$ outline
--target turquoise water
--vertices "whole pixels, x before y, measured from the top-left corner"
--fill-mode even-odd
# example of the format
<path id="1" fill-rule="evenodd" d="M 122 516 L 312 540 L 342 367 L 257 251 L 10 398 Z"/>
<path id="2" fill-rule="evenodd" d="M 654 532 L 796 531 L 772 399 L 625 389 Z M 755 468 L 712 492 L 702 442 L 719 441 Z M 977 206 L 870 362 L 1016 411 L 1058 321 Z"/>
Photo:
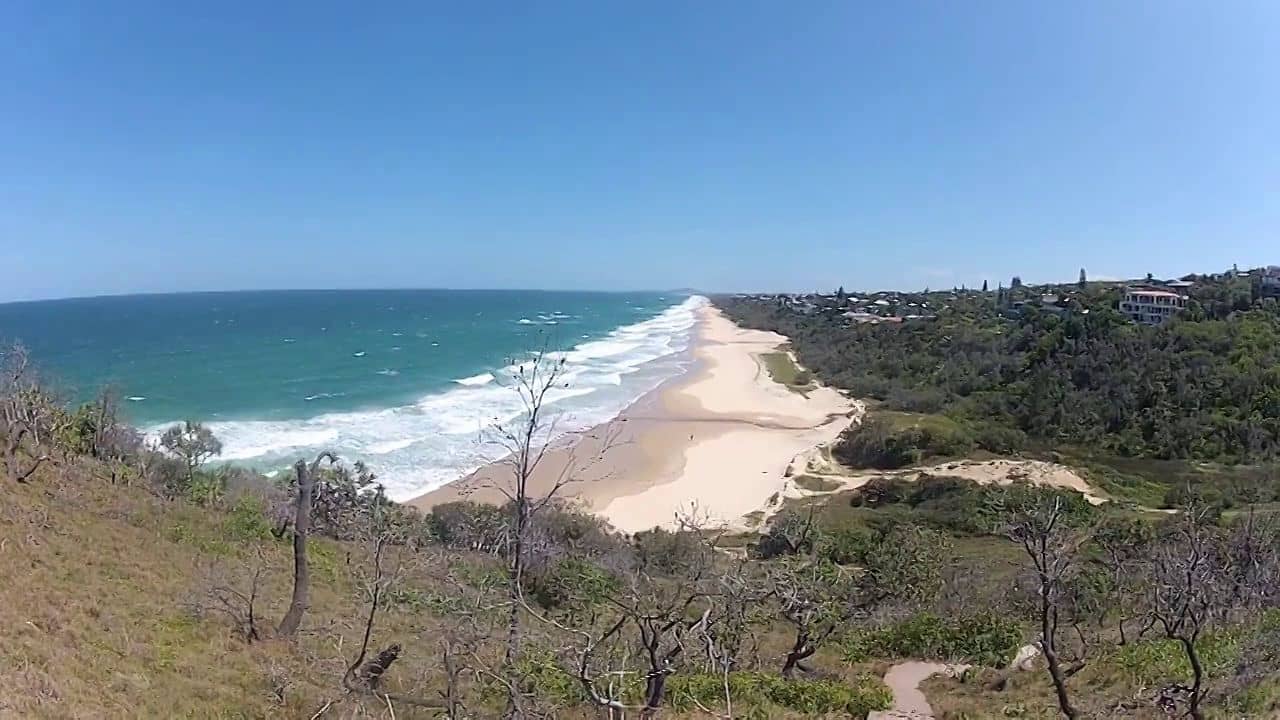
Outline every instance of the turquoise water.
<path id="1" fill-rule="evenodd" d="M 125 397 L 129 419 L 153 433 L 180 418 L 207 421 L 224 443 L 224 458 L 272 469 L 323 447 L 371 463 L 395 498 L 409 497 L 460 476 L 488 458 L 484 428 L 519 415 L 519 399 L 504 385 L 502 369 L 543 345 L 566 351 L 568 384 L 553 399 L 565 431 L 605 421 L 640 395 L 681 370 L 699 298 L 638 294 L 434 290 L 430 291 L 289 291 L 107 297 L 0 305 L 0 338 L 22 340 L 45 372 L 73 396 L 85 397 L 109 382 Z"/>

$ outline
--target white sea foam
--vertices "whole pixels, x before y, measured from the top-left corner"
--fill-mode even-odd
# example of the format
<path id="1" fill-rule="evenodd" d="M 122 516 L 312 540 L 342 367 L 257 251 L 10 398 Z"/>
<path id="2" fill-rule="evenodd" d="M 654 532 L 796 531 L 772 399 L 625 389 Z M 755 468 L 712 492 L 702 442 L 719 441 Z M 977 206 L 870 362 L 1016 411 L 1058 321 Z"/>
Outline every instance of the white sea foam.
<path id="1" fill-rule="evenodd" d="M 126 399 L 133 402 L 141 402 L 147 399 L 145 396 L 130 396 Z"/>
<path id="2" fill-rule="evenodd" d="M 494 376 L 488 372 L 465 378 L 454 380 L 455 383 L 465 386 L 480 386 L 488 384 L 494 380 Z"/>
<path id="3" fill-rule="evenodd" d="M 534 321 L 527 318 L 520 318 L 517 322 L 522 325 L 531 325 L 536 323 Z"/>
<path id="4" fill-rule="evenodd" d="M 265 469 L 277 468 L 326 448 L 348 459 L 367 459 L 392 498 L 405 500 L 457 478 L 498 457 L 491 429 L 495 422 L 510 422 L 521 417 L 522 406 L 510 382 L 515 366 L 456 380 L 453 388 L 424 396 L 411 404 L 383 409 L 325 413 L 303 420 L 261 420 L 219 421 L 207 423 L 223 443 L 223 459 L 249 463 Z M 602 338 L 588 341 L 555 356 L 565 358 L 564 386 L 548 393 L 548 411 L 557 417 L 556 430 L 564 434 L 605 421 L 686 366 L 685 354 L 696 318 L 695 311 L 707 301 L 695 296 L 647 320 L 618 328 Z M 168 423 L 147 428 L 158 437 Z M 307 400 L 319 400 L 332 395 L 321 393 Z"/>

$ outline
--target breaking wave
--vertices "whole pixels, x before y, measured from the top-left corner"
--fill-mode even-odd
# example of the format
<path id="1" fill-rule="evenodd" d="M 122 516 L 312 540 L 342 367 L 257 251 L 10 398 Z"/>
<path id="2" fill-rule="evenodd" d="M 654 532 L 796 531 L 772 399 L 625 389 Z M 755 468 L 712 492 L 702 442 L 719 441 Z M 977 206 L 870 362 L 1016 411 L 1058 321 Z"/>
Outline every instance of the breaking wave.
<path id="1" fill-rule="evenodd" d="M 224 444 L 221 459 L 245 462 L 265 470 L 289 464 L 301 456 L 330 448 L 347 459 L 367 459 L 392 499 L 407 500 L 467 474 L 484 463 L 497 459 L 489 435 L 494 423 L 515 421 L 522 414 L 522 402 L 510 386 L 515 367 L 495 367 L 475 375 L 455 380 L 451 388 L 423 396 L 409 404 L 379 409 L 324 413 L 303 420 L 237 420 L 206 423 Z M 564 385 L 547 395 L 547 407 L 558 416 L 557 431 L 563 433 L 584 429 L 612 418 L 630 403 L 687 367 L 687 353 L 699 309 L 707 299 L 694 296 L 642 322 L 619 327 L 608 334 L 551 356 L 565 361 Z M 567 316 L 557 313 L 543 313 L 542 323 Z M 320 393 L 305 400 L 322 400 L 339 394 Z M 151 433 L 161 432 L 167 423 L 148 428 Z"/>

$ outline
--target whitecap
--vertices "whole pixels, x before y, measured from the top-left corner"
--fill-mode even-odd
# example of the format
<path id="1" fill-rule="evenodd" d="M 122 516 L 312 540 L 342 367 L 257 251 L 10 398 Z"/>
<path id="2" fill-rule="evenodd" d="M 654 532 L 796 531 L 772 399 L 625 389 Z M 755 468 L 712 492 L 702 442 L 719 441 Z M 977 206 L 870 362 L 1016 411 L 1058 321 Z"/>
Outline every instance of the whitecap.
<path id="1" fill-rule="evenodd" d="M 535 322 L 527 318 L 520 318 L 517 322 L 522 325 L 531 325 Z"/>
<path id="2" fill-rule="evenodd" d="M 411 404 L 381 409 L 323 412 L 305 419 L 212 421 L 207 424 L 223 443 L 222 459 L 244 462 L 263 469 L 279 468 L 328 449 L 349 460 L 367 458 L 392 499 L 406 500 L 462 476 L 498 457 L 491 428 L 494 422 L 510 423 L 519 420 L 524 409 L 505 371 L 494 368 L 482 384 L 479 375 L 467 379 L 475 384 L 452 383 L 448 389 L 426 395 Z M 566 359 L 564 379 L 568 386 L 554 389 L 546 396 L 557 434 L 578 431 L 608 420 L 636 399 L 680 371 L 687 363 L 686 350 L 696 322 L 696 311 L 706 300 L 691 298 L 637 323 L 620 327 L 600 338 L 583 338 L 577 347 L 556 355 Z M 338 393 L 319 393 L 307 397 L 311 407 L 323 409 L 323 400 Z M 168 423 L 148 428 L 149 437 L 158 438 Z"/>
<path id="3" fill-rule="evenodd" d="M 397 376 L 400 374 L 398 370 L 392 369 L 381 369 L 383 370 L 378 370 L 376 374 L 387 376 Z"/>
<path id="4" fill-rule="evenodd" d="M 493 375 L 488 372 L 465 378 L 453 380 L 460 385 L 474 387 L 486 385 L 495 379 Z"/>
<path id="5" fill-rule="evenodd" d="M 370 445 L 365 449 L 369 454 L 382 455 L 394 452 L 408 447 L 418 440 L 414 438 L 406 438 L 406 439 L 387 441 Z"/>
<path id="6" fill-rule="evenodd" d="M 286 344 L 291 343 L 295 343 L 297 339 L 291 338 L 285 338 L 281 341 Z"/>
<path id="7" fill-rule="evenodd" d="M 148 399 L 144 396 L 130 396 L 126 399 L 133 402 L 140 402 Z"/>
<path id="8" fill-rule="evenodd" d="M 353 353 L 353 357 L 363 357 L 367 354 L 366 353 L 365 351 L 360 351 Z"/>
<path id="9" fill-rule="evenodd" d="M 394 337 L 399 337 L 403 336 L 403 332 L 393 332 L 392 335 Z"/>

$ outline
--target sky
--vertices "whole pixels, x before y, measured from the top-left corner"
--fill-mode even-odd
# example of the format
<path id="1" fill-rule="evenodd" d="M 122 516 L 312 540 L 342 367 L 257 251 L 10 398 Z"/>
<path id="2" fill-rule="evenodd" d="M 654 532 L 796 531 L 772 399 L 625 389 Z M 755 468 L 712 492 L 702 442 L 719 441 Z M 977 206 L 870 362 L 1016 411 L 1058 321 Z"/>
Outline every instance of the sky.
<path id="1" fill-rule="evenodd" d="M 1084 266 L 1092 277 L 1164 276 L 1280 262 L 1280 3 L 1155 1 L 793 2 L 770 1 L 461 3 L 185 2 L 7 0 L 0 16 L 0 301 L 118 293 L 280 288 L 430 287 L 733 291 L 947 287 L 1005 280 L 1072 281 Z"/>

